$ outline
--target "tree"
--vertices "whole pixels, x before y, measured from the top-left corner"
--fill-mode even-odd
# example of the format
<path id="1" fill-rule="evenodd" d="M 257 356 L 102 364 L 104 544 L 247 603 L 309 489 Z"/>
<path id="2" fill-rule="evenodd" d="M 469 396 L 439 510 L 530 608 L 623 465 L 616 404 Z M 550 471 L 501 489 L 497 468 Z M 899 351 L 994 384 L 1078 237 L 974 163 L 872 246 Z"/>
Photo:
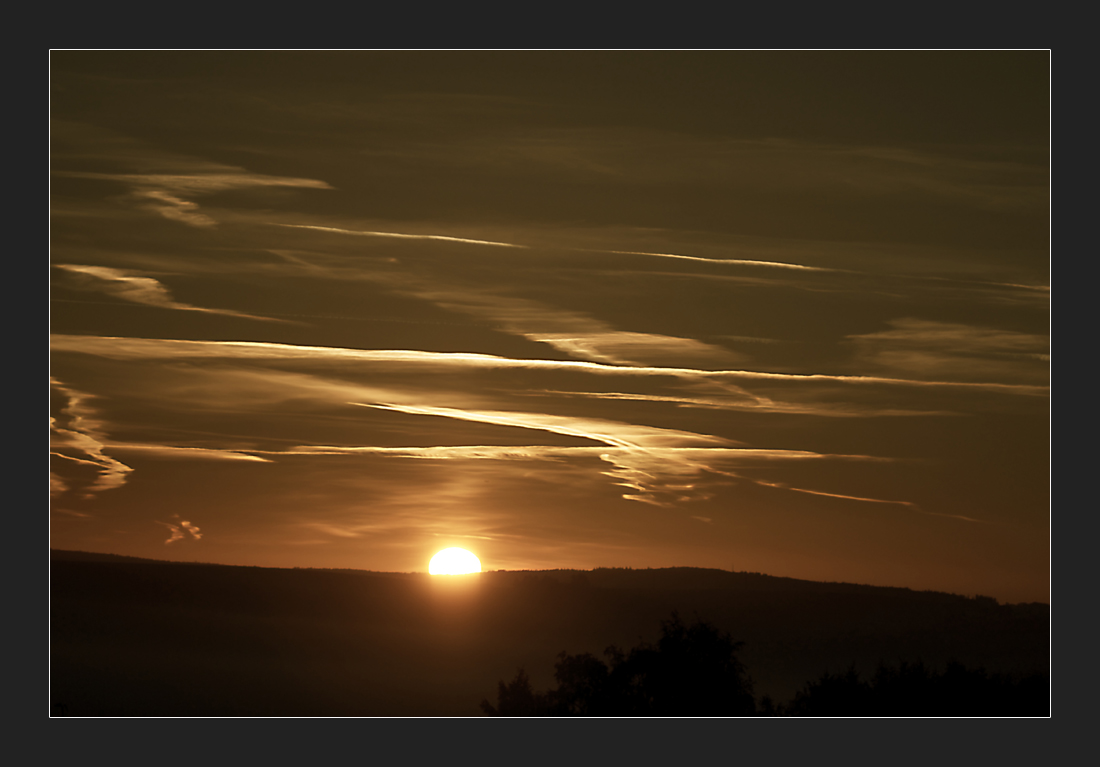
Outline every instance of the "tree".
<path id="1" fill-rule="evenodd" d="M 521 668 L 512 682 L 507 684 L 501 680 L 498 684 L 498 706 L 494 708 L 487 700 L 483 700 L 480 705 L 483 711 L 490 716 L 546 716 L 549 712 L 549 707 L 545 696 L 535 693 L 532 689 L 525 671 Z"/>
<path id="2" fill-rule="evenodd" d="M 655 647 L 644 645 L 634 649 L 622 664 L 630 677 L 640 714 L 659 716 L 752 716 L 755 712 L 752 683 L 737 656 L 743 645 L 710 624 L 699 620 L 689 626 L 684 625 L 674 612 L 671 619 L 662 622 L 662 635 Z"/>
<path id="3" fill-rule="evenodd" d="M 853 665 L 844 675 L 825 674 L 816 681 L 805 685 L 790 704 L 776 711 L 782 716 L 1049 716 L 1049 679 L 1039 673 L 1021 677 L 989 674 L 983 669 L 969 669 L 957 662 L 950 662 L 942 673 L 931 669 L 918 660 L 912 663 L 903 661 L 895 668 L 880 663 L 870 682 L 861 680 Z"/>
<path id="4" fill-rule="evenodd" d="M 559 686 L 543 695 L 532 692 L 526 675 L 521 669 L 511 684 L 499 683 L 497 707 L 484 700 L 481 705 L 486 714 L 504 716 L 752 716 L 755 712 L 751 681 L 736 655 L 743 643 L 733 641 L 730 635 L 701 620 L 687 627 L 674 612 L 672 617 L 661 624 L 662 634 L 656 645 L 642 643 L 626 654 L 613 645 L 605 650 L 607 664 L 589 653 L 576 655 L 561 653 L 555 666 L 555 679 Z"/>

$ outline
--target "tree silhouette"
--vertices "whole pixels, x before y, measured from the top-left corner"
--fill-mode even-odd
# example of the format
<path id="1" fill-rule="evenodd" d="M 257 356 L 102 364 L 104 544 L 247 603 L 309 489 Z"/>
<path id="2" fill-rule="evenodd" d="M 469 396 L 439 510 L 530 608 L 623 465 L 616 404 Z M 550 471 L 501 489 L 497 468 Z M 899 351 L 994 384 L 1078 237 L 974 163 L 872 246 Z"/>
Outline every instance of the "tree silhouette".
<path id="1" fill-rule="evenodd" d="M 487 700 L 482 700 L 481 707 L 484 712 L 490 715 L 515 716 L 544 716 L 549 714 L 549 706 L 545 696 L 537 694 L 532 690 L 528 677 L 523 669 L 519 669 L 513 681 L 507 684 L 502 681 L 498 683 L 498 708 L 494 708 Z"/>
<path id="2" fill-rule="evenodd" d="M 806 685 L 786 707 L 780 707 L 776 713 L 792 716 L 1049 716 L 1049 680 L 1045 675 L 1037 674 L 1021 677 L 987 673 L 984 669 L 969 669 L 956 662 L 949 663 L 945 671 L 936 672 L 918 661 L 914 663 L 901 662 L 896 668 L 880 664 L 870 682 L 861 680 L 853 665 L 844 675 L 825 674 L 815 682 Z"/>
<path id="3" fill-rule="evenodd" d="M 1019 677 L 987 673 L 985 669 L 971 669 L 951 661 L 941 673 L 919 661 L 890 666 L 881 663 L 869 681 L 861 679 L 854 664 L 841 674 L 826 673 L 803 687 L 789 704 L 779 706 L 765 696 L 758 709 L 754 702 L 752 683 L 737 655 L 743 645 L 702 620 L 686 626 L 675 612 L 670 619 L 661 622 L 661 635 L 656 644 L 642 643 L 627 653 L 612 645 L 605 650 L 606 662 L 590 654 L 559 654 L 555 667 L 556 688 L 541 694 L 533 691 L 526 673 L 521 668 L 511 683 L 499 682 L 496 707 L 483 699 L 481 709 L 491 716 L 753 716 L 819 716 L 842 717 L 883 716 L 1049 716 L 1049 677 L 1043 673 Z"/>
<path id="4" fill-rule="evenodd" d="M 510 684 L 498 684 L 498 704 L 495 708 L 486 700 L 480 704 L 484 713 L 497 716 L 752 716 L 755 712 L 751 681 L 736 655 L 743 643 L 733 641 L 730 635 L 701 620 L 687 627 L 674 612 L 671 618 L 661 622 L 662 634 L 656 645 L 642 643 L 626 654 L 613 645 L 605 650 L 607 664 L 589 653 L 577 655 L 561 653 L 555 666 L 555 679 L 559 686 L 543 695 L 533 692 L 522 668 Z"/>

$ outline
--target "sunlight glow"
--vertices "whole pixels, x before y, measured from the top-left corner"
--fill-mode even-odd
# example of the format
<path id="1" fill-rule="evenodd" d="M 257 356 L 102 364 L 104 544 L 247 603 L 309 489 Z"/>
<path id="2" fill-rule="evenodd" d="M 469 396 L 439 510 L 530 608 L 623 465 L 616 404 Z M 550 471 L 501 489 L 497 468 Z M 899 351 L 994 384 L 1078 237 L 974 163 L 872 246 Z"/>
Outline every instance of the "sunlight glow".
<path id="1" fill-rule="evenodd" d="M 447 548 L 437 553 L 431 560 L 429 564 L 429 573 L 433 575 L 450 575 L 476 573 L 480 573 L 482 568 L 480 560 L 472 553 L 462 548 Z"/>

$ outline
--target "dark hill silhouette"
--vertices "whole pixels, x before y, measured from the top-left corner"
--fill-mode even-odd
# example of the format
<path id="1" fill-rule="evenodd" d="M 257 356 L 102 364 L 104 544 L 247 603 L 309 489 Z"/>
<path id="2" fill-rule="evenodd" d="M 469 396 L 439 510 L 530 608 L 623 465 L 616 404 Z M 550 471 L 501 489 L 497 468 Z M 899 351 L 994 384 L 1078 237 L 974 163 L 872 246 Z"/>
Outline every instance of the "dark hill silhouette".
<path id="1" fill-rule="evenodd" d="M 869 678 L 881 662 L 922 661 L 930 669 L 943 670 L 950 659 L 995 674 L 1046 672 L 1049 661 L 1049 607 L 1041 604 L 1001 605 L 990 599 L 890 588 L 809 582 L 756 574 L 694 569 L 497 572 L 443 579 L 425 575 L 341 570 L 263 568 L 176 563 L 51 551 L 51 699 L 70 715 L 479 715 L 478 702 L 525 667 L 536 690 L 552 686 L 553 659 L 560 653 L 600 655 L 609 644 L 627 648 L 656 638 L 658 624 L 677 609 L 687 622 L 700 618 L 745 643 L 738 657 L 751 675 L 757 695 L 788 702 L 811 680 L 854 667 Z"/>

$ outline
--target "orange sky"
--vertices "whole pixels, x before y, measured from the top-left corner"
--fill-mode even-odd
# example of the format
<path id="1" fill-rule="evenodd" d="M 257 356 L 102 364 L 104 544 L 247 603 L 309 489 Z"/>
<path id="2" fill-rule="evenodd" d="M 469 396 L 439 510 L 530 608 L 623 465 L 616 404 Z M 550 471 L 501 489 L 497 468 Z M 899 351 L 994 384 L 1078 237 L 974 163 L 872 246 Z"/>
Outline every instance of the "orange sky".
<path id="1" fill-rule="evenodd" d="M 430 555 L 450 545 L 475 551 L 486 569 L 698 566 L 1046 601 L 1049 587 L 1048 53 L 1030 52 L 285 52 L 54 52 L 51 56 L 51 223 L 52 547 L 160 558 L 257 565 L 426 571 Z"/>

